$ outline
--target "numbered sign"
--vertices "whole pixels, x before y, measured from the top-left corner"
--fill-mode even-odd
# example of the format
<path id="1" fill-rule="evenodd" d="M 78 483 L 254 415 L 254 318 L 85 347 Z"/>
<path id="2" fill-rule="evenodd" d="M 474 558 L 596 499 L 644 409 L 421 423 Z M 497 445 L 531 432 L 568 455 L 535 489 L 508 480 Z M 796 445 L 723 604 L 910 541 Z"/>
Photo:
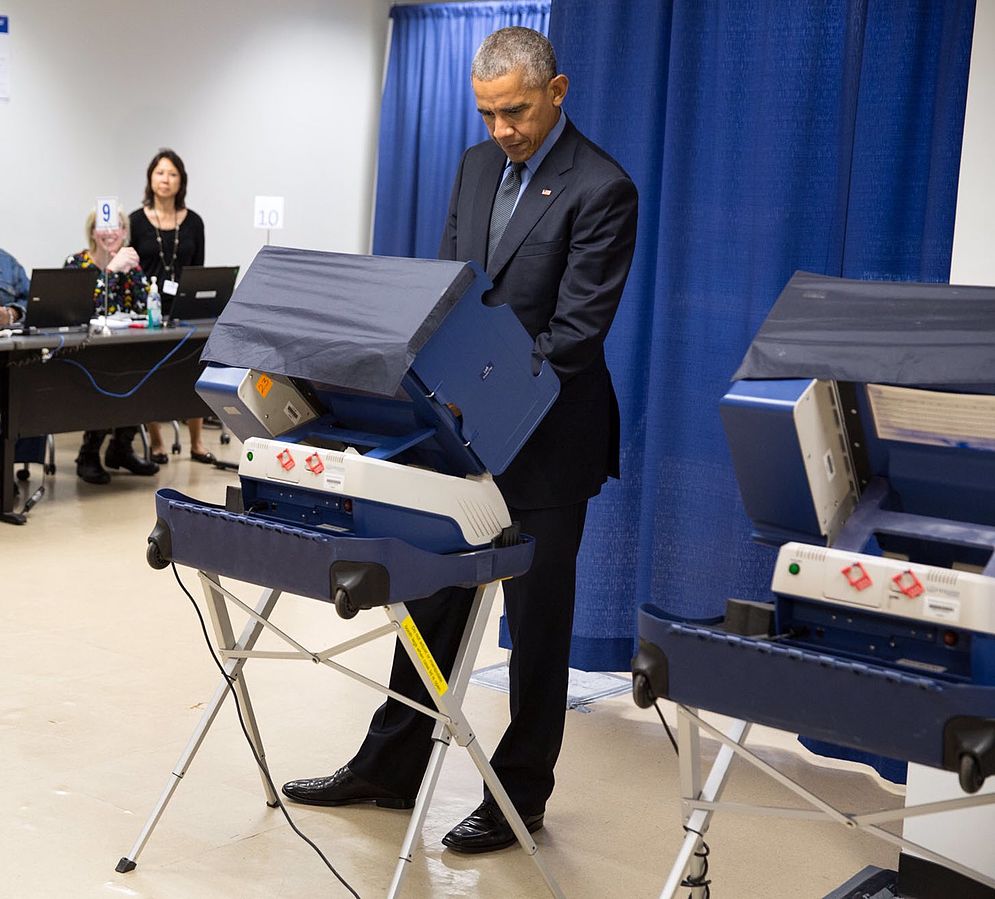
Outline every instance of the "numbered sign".
<path id="1" fill-rule="evenodd" d="M 100 231 L 117 230 L 120 226 L 120 218 L 118 208 L 118 200 L 116 196 L 104 196 L 96 198 L 96 211 L 95 230 Z"/>
<path id="2" fill-rule="evenodd" d="M 255 196 L 254 227 L 267 230 L 275 230 L 284 228 L 284 197 L 280 196 Z"/>

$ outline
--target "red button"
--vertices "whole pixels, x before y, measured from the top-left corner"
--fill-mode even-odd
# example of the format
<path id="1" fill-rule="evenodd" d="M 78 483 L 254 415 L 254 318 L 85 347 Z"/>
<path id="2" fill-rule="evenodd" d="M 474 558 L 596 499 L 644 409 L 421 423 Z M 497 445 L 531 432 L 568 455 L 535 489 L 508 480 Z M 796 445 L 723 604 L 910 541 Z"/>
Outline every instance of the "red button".
<path id="1" fill-rule="evenodd" d="M 915 598 L 924 592 L 924 588 L 922 584 L 913 572 L 909 569 L 893 577 L 892 580 L 895 584 L 898 590 L 909 598 Z"/>
<path id="2" fill-rule="evenodd" d="M 841 571 L 851 586 L 860 591 L 872 586 L 872 580 L 860 562 L 856 562 Z"/>
<path id="3" fill-rule="evenodd" d="M 288 449 L 285 449 L 277 454 L 277 460 L 284 469 L 288 471 L 295 467 L 295 462 L 292 455 Z"/>

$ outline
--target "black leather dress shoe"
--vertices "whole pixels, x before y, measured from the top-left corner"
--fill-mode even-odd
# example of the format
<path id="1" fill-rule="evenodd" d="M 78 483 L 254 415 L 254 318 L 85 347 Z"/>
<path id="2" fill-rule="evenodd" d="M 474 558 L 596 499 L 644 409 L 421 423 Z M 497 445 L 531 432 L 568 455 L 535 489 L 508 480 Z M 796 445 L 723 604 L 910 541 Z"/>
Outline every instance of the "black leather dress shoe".
<path id="1" fill-rule="evenodd" d="M 517 840 L 505 816 L 494 801 L 485 800 L 478 808 L 455 827 L 442 839 L 443 844 L 454 851 L 462 853 L 481 853 L 503 849 L 515 844 Z M 534 833 L 544 826 L 544 812 L 530 816 L 522 815 L 523 821 L 529 833 Z"/>
<path id="2" fill-rule="evenodd" d="M 110 476 L 100 463 L 99 453 L 81 451 L 76 460 L 76 468 L 78 477 L 88 483 L 100 485 L 109 483 Z"/>
<path id="3" fill-rule="evenodd" d="M 145 460 L 138 457 L 130 446 L 125 446 L 112 439 L 109 443 L 105 453 L 104 464 L 109 468 L 116 469 L 123 468 L 136 475 L 151 476 L 159 472 L 159 466 L 154 462 Z"/>
<path id="4" fill-rule="evenodd" d="M 295 802 L 320 806 L 337 806 L 367 802 L 373 802 L 379 807 L 395 809 L 410 809 L 414 807 L 414 801 L 398 795 L 383 787 L 367 782 L 351 771 L 348 766 L 343 766 L 332 775 L 327 777 L 292 781 L 283 785 L 282 792 Z"/>

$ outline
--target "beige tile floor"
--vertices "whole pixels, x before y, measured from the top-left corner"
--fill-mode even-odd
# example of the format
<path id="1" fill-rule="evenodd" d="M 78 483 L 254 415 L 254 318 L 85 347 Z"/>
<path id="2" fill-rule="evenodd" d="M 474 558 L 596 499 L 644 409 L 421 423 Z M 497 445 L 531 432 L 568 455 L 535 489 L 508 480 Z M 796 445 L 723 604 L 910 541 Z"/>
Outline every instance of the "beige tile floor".
<path id="1" fill-rule="evenodd" d="M 0 749 L 5 783 L 0 795 L 0 897 L 283 897 L 345 894 L 314 854 L 264 802 L 259 778 L 230 707 L 223 710 L 139 860 L 138 869 L 123 876 L 113 870 L 120 856 L 127 854 L 218 681 L 192 609 L 168 571 L 152 571 L 144 561 L 145 540 L 154 520 L 152 488 L 169 486 L 216 503 L 236 477 L 176 456 L 154 480 L 117 474 L 105 488 L 78 482 L 72 464 L 79 435 L 58 437 L 58 471 L 25 527 L 0 526 Z M 558 787 L 536 842 L 568 897 L 645 897 L 658 896 L 681 838 L 676 764 L 657 717 L 620 696 L 568 714 L 565 747 L 557 770 Z M 867 864 L 894 866 L 897 853 L 885 844 L 834 825 L 729 815 L 716 818 L 709 834 L 713 898 L 821 897 Z M 328 773 L 351 755 L 379 698 L 364 686 L 312 665 L 259 660 L 245 671 L 275 780 Z M 443 850 L 440 837 L 478 801 L 478 777 L 463 750 L 450 750 L 406 887 L 407 896 L 540 897 L 548 894 L 531 861 L 519 850 L 466 858 Z M 364 897 L 386 894 L 407 814 L 368 808 L 330 810 L 291 808 L 294 818 Z M 765 731 L 758 738 L 768 758 L 842 807 L 862 810 L 899 805 L 902 799 L 862 769 L 816 767 L 791 739 Z M 329 646 L 368 627 L 375 610 L 344 623 L 328 605 L 286 596 L 273 619 L 315 647 Z M 504 723 L 506 696 L 473 685 L 466 709 L 484 748 L 494 746 Z M 793 800 L 745 765 L 738 765 L 725 798 L 790 804 Z M 375 677 L 383 677 L 390 647 L 383 642 L 355 651 L 355 665 Z M 494 638 L 495 619 L 478 662 L 482 666 L 502 660 Z M 236 447 L 213 447 L 219 454 L 235 459 Z M 192 571 L 181 570 L 188 587 L 197 586 Z"/>

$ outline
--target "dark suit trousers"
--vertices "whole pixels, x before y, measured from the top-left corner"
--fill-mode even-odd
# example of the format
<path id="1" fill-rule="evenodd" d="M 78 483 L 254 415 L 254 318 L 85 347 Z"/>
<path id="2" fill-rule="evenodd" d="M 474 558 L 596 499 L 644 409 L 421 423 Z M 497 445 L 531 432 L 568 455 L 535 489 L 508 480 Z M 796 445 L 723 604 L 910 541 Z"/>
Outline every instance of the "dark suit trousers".
<path id="1" fill-rule="evenodd" d="M 536 538 L 534 563 L 525 575 L 504 582 L 505 610 L 513 645 L 510 664 L 510 723 L 492 758 L 493 767 L 519 812 L 526 815 L 542 812 L 554 786 L 553 770 L 563 738 L 576 575 L 576 558 L 582 537 L 587 500 L 570 506 L 535 510 L 510 510 L 512 519 L 521 523 L 521 531 Z M 359 776 L 413 799 L 430 757 L 433 720 L 389 698 L 374 714 L 367 736 L 350 766 Z M 408 604 L 408 608 L 443 672 L 450 673 L 466 622 L 473 591 L 454 588 Z M 389 687 L 424 704 L 433 704 L 401 645 L 396 646 Z"/>

